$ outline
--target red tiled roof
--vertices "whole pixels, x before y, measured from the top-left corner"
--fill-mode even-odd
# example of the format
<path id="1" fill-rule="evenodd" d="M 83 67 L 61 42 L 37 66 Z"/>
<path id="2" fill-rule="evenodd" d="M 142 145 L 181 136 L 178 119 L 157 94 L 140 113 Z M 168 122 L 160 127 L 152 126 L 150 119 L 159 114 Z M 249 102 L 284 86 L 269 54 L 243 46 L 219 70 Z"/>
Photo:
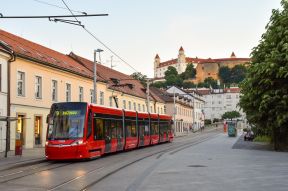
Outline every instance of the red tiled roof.
<path id="1" fill-rule="evenodd" d="M 140 81 L 134 79 L 130 76 L 117 71 L 107 67 L 100 64 L 97 64 L 97 76 L 98 76 L 106 82 L 109 86 L 108 88 L 116 90 L 127 94 L 132 95 L 146 99 L 146 95 L 144 86 L 140 83 Z M 87 59 L 77 55 L 73 53 L 70 53 L 69 56 L 86 67 L 90 70 L 93 71 L 93 67 L 94 63 L 91 61 Z M 114 84 L 110 78 L 114 78 L 120 80 L 120 84 L 133 84 L 133 88 L 131 90 L 128 86 L 118 87 L 113 86 Z"/>
<path id="2" fill-rule="evenodd" d="M 33 61 L 63 70 L 64 70 L 83 76 L 93 79 L 93 62 L 91 61 L 71 53 L 67 55 L 61 53 L 43 46 L 30 41 L 2 30 L 0 28 L 0 41 L 11 48 L 14 52 L 17 57 L 33 60 Z M 108 83 L 109 88 L 117 90 L 127 94 L 132 95 L 143 98 L 146 98 L 146 94 L 143 90 L 144 88 L 142 84 L 128 75 L 119 72 L 111 69 L 102 65 L 98 64 L 97 67 L 97 75 L 99 80 Z M 110 78 L 116 78 L 123 81 L 121 81 L 120 84 L 127 83 L 135 85 L 131 90 L 128 86 L 122 87 L 113 87 L 113 84 Z"/>
<path id="3" fill-rule="evenodd" d="M 252 60 L 249 58 L 219 58 L 215 59 L 207 58 L 209 59 L 198 58 L 194 58 L 186 57 L 186 63 L 213 63 L 229 61 L 238 61 L 249 62 Z M 174 59 L 160 63 L 158 68 L 160 68 L 166 66 L 172 65 L 177 63 L 177 59 Z"/>
<path id="4" fill-rule="evenodd" d="M 233 51 L 230 57 L 236 57 L 235 53 Z"/>
<path id="5" fill-rule="evenodd" d="M 183 47 L 181 46 L 179 50 L 180 51 L 184 51 Z"/>
<path id="6" fill-rule="evenodd" d="M 240 93 L 241 89 L 237 87 L 233 88 L 225 88 L 224 91 L 226 93 Z"/>
<path id="7" fill-rule="evenodd" d="M 93 73 L 85 67 L 83 66 L 66 55 L 48 48 L 30 41 L 2 30 L 0 28 L 0 41 L 2 41 L 8 45 L 14 52 L 16 56 L 33 60 L 42 63 L 46 64 L 50 66 L 60 68 L 89 78 L 93 77 Z"/>
<path id="8" fill-rule="evenodd" d="M 156 58 L 160 58 L 158 54 L 156 54 L 155 58 L 158 59 Z"/>

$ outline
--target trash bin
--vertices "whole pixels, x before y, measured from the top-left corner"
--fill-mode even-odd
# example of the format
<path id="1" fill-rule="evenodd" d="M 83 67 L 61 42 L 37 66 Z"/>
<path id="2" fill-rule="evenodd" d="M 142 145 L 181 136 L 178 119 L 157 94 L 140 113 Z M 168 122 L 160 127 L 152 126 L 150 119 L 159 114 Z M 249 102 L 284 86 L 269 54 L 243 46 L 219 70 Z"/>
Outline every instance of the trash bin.
<path id="1" fill-rule="evenodd" d="M 235 121 L 227 121 L 228 129 L 228 136 L 231 137 L 236 137 L 237 135 L 237 130 L 236 125 L 237 127 L 237 122 Z"/>

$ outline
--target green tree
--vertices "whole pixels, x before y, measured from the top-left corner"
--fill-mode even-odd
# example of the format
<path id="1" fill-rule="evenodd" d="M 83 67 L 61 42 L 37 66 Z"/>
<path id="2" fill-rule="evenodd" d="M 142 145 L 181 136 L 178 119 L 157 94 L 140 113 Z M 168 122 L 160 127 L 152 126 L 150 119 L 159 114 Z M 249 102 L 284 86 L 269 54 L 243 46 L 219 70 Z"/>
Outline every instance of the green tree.
<path id="1" fill-rule="evenodd" d="M 166 88 L 166 82 L 164 82 L 158 81 L 160 82 L 155 82 L 150 85 L 157 88 Z"/>
<path id="2" fill-rule="evenodd" d="M 183 88 L 187 89 L 191 88 L 195 88 L 197 86 L 192 82 L 188 81 L 184 81 L 186 82 L 183 82 Z"/>
<path id="3" fill-rule="evenodd" d="M 195 78 L 196 74 L 196 69 L 195 69 L 193 64 L 191 63 L 187 64 L 187 68 L 186 66 L 185 72 L 181 73 L 180 75 L 183 80 L 188 79 Z"/>
<path id="4" fill-rule="evenodd" d="M 218 87 L 217 82 L 217 80 L 215 80 L 211 77 L 209 77 L 205 79 L 204 82 L 204 87 L 208 88 L 213 87 L 211 88 L 216 89 Z"/>
<path id="5" fill-rule="evenodd" d="M 221 67 L 220 66 L 219 73 L 220 74 L 218 74 L 223 83 L 231 83 L 231 69 L 230 71 L 229 67 L 225 66 Z"/>
<path id="6" fill-rule="evenodd" d="M 237 111 L 227 111 L 229 112 L 225 112 L 222 116 L 222 119 L 230 119 L 239 118 L 241 116 L 239 112 Z"/>
<path id="7" fill-rule="evenodd" d="M 231 83 L 235 83 L 238 84 L 244 80 L 247 70 L 245 66 L 243 65 L 237 65 L 231 69 Z"/>
<path id="8" fill-rule="evenodd" d="M 283 10 L 273 10 L 270 19 L 270 21 L 266 27 L 266 32 L 263 34 L 258 46 L 254 48 L 251 54 L 252 60 L 245 79 L 240 86 L 242 89 L 241 93 L 243 94 L 240 99 L 240 105 L 244 112 L 246 112 L 247 118 L 251 124 L 259 128 L 262 128 L 264 132 L 270 132 L 275 150 L 283 150 L 288 148 L 288 29 L 288 3 L 286 0 L 282 0 L 281 3 Z"/>
<path id="9" fill-rule="evenodd" d="M 147 76 L 142 74 L 141 72 L 135 72 L 129 76 L 131 76 L 131 77 L 135 79 L 140 81 L 143 86 L 146 87 L 146 80 Z"/>
<path id="10" fill-rule="evenodd" d="M 175 67 L 169 66 L 166 72 L 165 73 L 165 77 L 164 77 L 166 81 L 166 85 L 169 86 L 175 85 L 181 87 L 183 83 L 183 80 L 178 73 Z"/>

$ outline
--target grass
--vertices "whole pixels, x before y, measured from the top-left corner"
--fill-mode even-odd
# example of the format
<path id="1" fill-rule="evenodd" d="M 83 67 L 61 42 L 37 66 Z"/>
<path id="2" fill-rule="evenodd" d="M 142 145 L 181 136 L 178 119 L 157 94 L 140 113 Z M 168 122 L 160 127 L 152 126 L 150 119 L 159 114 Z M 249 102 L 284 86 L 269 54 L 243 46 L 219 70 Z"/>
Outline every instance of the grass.
<path id="1" fill-rule="evenodd" d="M 271 138 L 268 136 L 256 136 L 253 141 L 256 142 L 261 142 L 270 143 L 271 142 Z"/>

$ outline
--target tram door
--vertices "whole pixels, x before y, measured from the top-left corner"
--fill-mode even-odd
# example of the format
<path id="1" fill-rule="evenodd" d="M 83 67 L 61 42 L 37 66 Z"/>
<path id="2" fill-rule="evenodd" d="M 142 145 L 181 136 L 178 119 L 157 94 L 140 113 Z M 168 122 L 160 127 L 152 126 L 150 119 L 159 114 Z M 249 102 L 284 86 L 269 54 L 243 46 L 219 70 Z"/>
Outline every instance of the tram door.
<path id="1" fill-rule="evenodd" d="M 124 140 L 123 133 L 123 120 L 122 118 L 116 121 L 117 137 L 117 151 L 123 150 L 123 144 Z"/>

